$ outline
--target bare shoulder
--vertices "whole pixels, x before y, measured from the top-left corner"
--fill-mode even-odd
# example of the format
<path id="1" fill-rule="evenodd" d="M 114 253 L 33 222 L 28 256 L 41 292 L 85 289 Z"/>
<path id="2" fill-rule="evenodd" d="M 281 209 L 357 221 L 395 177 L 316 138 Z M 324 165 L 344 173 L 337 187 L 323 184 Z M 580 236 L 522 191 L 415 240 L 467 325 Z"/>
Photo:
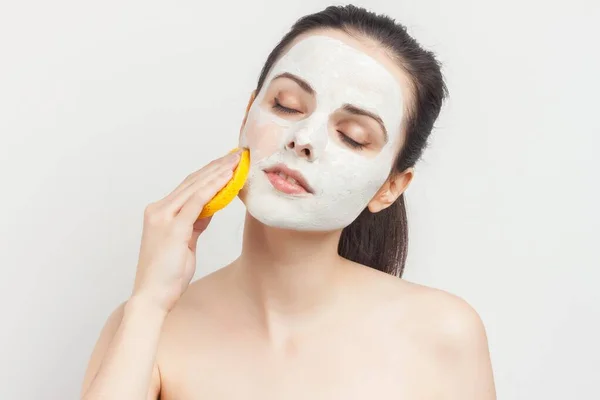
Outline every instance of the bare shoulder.
<path id="1" fill-rule="evenodd" d="M 408 314 L 416 324 L 416 332 L 419 336 L 419 348 L 425 349 L 432 362 L 431 366 L 439 380 L 444 385 L 448 398 L 496 400 L 493 374 L 487 337 L 483 322 L 479 315 L 469 303 L 460 297 L 442 290 L 403 281 L 400 290 L 405 292 L 407 300 L 413 302 L 412 311 Z"/>
<path id="2" fill-rule="evenodd" d="M 383 326 L 392 326 L 392 336 L 387 344 L 393 348 L 399 346 L 414 353 L 414 359 L 410 361 L 424 366 L 420 376 L 427 376 L 428 381 L 435 380 L 444 390 L 445 398 L 492 400 L 496 398 L 490 357 L 486 332 L 481 318 L 471 305 L 461 297 L 442 290 L 417 284 L 373 270 L 364 272 L 361 280 L 367 283 L 369 297 L 375 299 L 374 309 L 385 309 L 378 321 L 381 331 Z"/>
<path id="3" fill-rule="evenodd" d="M 487 349 L 487 340 L 484 325 L 481 318 L 474 308 L 461 297 L 442 290 L 421 285 L 402 280 L 402 287 L 413 305 L 413 317 L 420 322 L 419 326 L 430 330 L 421 332 L 426 337 L 442 351 L 463 351 L 477 347 Z"/>
<path id="4" fill-rule="evenodd" d="M 462 298 L 446 291 L 414 283 L 373 270 L 365 272 L 369 277 L 363 281 L 371 282 L 372 292 L 379 302 L 393 305 L 385 308 L 392 314 L 387 316 L 392 320 L 397 321 L 398 329 L 405 331 L 410 330 L 409 334 L 422 340 L 427 340 L 428 344 L 444 352 L 462 351 L 475 348 L 487 348 L 487 340 L 484 325 L 479 315 L 471 305 Z"/>

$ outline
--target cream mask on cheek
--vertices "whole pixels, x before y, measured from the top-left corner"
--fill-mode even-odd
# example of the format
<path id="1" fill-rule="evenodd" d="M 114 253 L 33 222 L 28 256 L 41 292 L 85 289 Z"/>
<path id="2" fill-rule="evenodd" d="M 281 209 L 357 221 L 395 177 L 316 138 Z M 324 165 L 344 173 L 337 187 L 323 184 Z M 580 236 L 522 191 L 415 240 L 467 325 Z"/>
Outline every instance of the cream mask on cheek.
<path id="1" fill-rule="evenodd" d="M 404 106 L 399 83 L 383 65 L 358 49 L 332 37 L 315 35 L 299 41 L 275 63 L 250 109 L 240 140 L 240 146 L 249 147 L 251 154 L 250 173 L 241 197 L 251 215 L 266 225 L 295 230 L 318 231 L 336 230 L 347 226 L 361 213 L 388 177 L 400 146 L 402 117 Z M 364 151 L 353 149 L 338 139 L 336 130 L 329 127 L 330 116 L 346 104 L 362 108 L 380 116 L 387 131 L 388 140 L 375 155 L 367 156 Z M 281 117 L 264 98 L 272 79 L 285 72 L 296 75 L 308 83 L 315 91 L 315 109 L 303 118 L 294 120 Z M 285 193 L 275 188 L 264 171 L 281 164 L 300 173 L 314 192 L 296 195 Z M 310 145 L 312 157 L 307 157 L 285 145 L 292 142 L 297 146 Z"/>

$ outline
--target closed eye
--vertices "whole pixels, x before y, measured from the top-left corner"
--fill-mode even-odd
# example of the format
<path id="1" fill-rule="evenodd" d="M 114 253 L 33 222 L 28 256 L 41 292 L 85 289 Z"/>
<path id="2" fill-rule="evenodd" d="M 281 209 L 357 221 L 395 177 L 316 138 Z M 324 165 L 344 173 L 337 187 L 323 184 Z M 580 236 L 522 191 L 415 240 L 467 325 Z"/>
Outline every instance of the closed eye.
<path id="1" fill-rule="evenodd" d="M 290 108 L 284 106 L 280 104 L 277 98 L 275 98 L 274 101 L 273 109 L 275 109 L 281 112 L 288 114 L 297 114 L 301 113 L 300 111 Z"/>
<path id="2" fill-rule="evenodd" d="M 351 147 L 355 149 L 360 150 L 364 149 L 367 145 L 366 143 L 360 143 L 354 140 L 342 132 L 338 130 L 337 131 L 341 140 L 345 143 Z"/>

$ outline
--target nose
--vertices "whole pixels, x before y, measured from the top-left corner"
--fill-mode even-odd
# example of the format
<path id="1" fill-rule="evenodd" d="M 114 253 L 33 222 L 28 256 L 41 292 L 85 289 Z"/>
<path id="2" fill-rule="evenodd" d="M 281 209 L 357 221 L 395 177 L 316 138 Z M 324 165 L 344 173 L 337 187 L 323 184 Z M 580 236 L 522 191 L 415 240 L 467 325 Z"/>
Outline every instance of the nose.
<path id="1" fill-rule="evenodd" d="M 308 118 L 299 122 L 297 126 L 289 132 L 289 135 L 286 140 L 285 149 L 289 151 L 293 151 L 299 157 L 311 162 L 316 161 L 322 154 L 326 147 L 328 139 L 328 124 L 329 118 L 327 113 L 324 112 L 320 113 L 314 113 Z"/>
<path id="2" fill-rule="evenodd" d="M 309 161 L 314 161 L 315 157 L 315 151 L 311 143 L 301 143 L 297 140 L 291 140 L 285 145 L 286 149 L 293 151 L 297 154 L 298 157 L 307 159 Z"/>

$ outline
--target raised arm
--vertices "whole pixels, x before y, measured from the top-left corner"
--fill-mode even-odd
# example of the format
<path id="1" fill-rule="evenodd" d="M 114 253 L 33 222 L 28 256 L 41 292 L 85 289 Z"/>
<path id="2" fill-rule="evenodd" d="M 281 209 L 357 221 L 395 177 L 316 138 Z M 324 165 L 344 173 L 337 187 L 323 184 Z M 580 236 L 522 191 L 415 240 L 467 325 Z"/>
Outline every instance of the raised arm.
<path id="1" fill-rule="evenodd" d="M 162 326 L 169 312 L 187 288 L 194 274 L 196 263 L 196 245 L 199 236 L 209 224 L 211 218 L 197 219 L 203 207 L 231 179 L 233 171 L 239 161 L 240 151 L 216 160 L 190 175 L 171 193 L 160 201 L 150 204 L 145 211 L 142 238 L 134 288 L 129 300 L 114 311 L 107 321 L 93 352 L 85 377 L 82 389 L 82 400 L 139 400 L 156 399 L 160 391 L 160 373 L 155 361 Z"/>

